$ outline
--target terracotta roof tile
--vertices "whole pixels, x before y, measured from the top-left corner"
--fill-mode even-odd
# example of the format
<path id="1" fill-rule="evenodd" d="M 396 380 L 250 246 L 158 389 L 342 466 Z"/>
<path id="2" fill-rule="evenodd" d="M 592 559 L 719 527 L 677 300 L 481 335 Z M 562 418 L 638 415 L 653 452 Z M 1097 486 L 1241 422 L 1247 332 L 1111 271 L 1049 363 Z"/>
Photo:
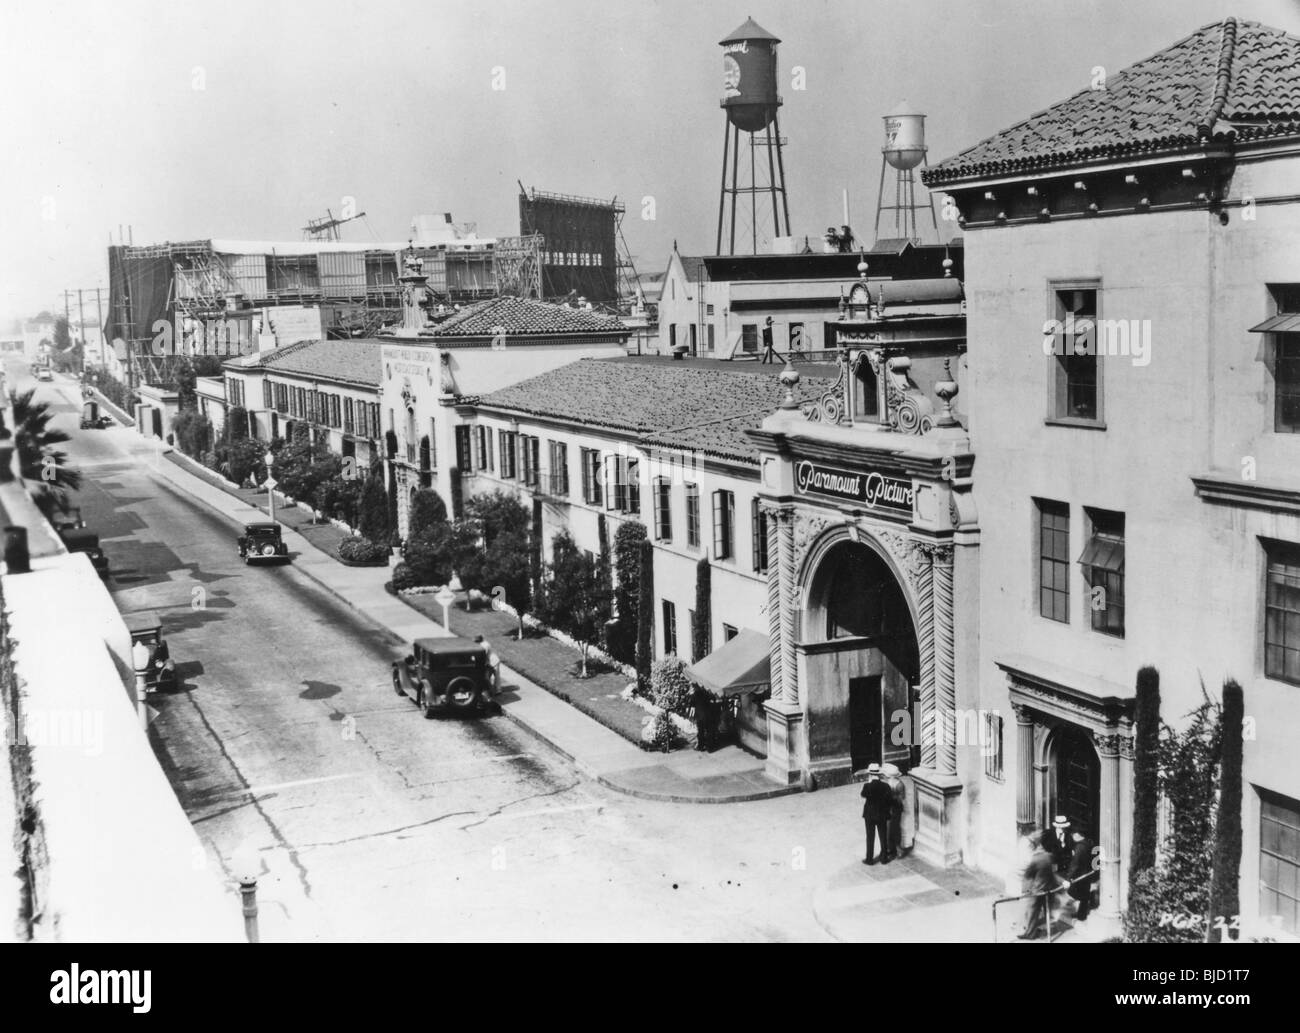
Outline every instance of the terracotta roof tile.
<path id="1" fill-rule="evenodd" d="M 1108 77 L 1104 89 L 1087 89 L 996 134 L 923 172 L 923 182 L 936 187 L 963 179 L 1064 167 L 1128 155 L 1148 155 L 1187 148 L 1208 137 L 1223 141 L 1281 134 L 1300 134 L 1300 38 L 1262 24 L 1229 18 L 1206 26 L 1152 56 Z"/>
<path id="2" fill-rule="evenodd" d="M 423 336 L 435 338 L 481 336 L 492 336 L 501 328 L 507 334 L 534 335 L 630 332 L 616 317 L 541 301 L 511 297 L 497 297 L 471 305 L 427 331 Z"/>
<path id="3" fill-rule="evenodd" d="M 264 369 L 269 372 L 292 374 L 312 378 L 326 379 L 368 387 L 378 387 L 380 382 L 382 341 L 372 339 L 353 339 L 349 340 L 303 341 L 248 357 L 240 365 L 246 369 Z"/>

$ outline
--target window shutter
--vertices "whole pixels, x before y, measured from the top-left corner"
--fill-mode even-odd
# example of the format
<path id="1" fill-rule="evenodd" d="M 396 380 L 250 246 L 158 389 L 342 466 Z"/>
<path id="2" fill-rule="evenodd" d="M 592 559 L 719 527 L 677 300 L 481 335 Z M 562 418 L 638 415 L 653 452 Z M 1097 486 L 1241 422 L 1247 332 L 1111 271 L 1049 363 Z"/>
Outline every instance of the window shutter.
<path id="1" fill-rule="evenodd" d="M 726 558 L 725 547 L 724 507 L 723 492 L 719 490 L 712 493 L 714 559 L 720 559 Z"/>
<path id="2" fill-rule="evenodd" d="M 617 469 L 618 457 L 614 456 L 605 456 L 603 465 L 604 479 L 605 508 L 610 510 L 617 509 L 618 493 L 618 473 Z"/>

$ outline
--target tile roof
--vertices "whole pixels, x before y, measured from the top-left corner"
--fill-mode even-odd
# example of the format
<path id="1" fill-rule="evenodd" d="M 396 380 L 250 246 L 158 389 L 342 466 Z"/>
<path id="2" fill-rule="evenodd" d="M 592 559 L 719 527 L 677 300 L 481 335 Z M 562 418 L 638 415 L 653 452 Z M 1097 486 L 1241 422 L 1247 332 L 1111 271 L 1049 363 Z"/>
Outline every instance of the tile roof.
<path id="1" fill-rule="evenodd" d="M 469 306 L 425 332 L 422 336 L 435 338 L 480 336 L 489 337 L 498 332 L 498 328 L 511 335 L 554 335 L 631 333 L 616 317 L 541 301 L 504 296 L 494 298 Z"/>
<path id="2" fill-rule="evenodd" d="M 289 374 L 312 378 L 325 379 L 367 387 L 378 387 L 380 383 L 382 340 L 364 338 L 345 340 L 305 341 L 244 357 L 242 362 L 225 364 L 241 366 L 246 369 L 263 369 L 268 372 Z"/>
<path id="3" fill-rule="evenodd" d="M 698 450 L 704 453 L 756 463 L 758 453 L 742 430 L 758 426 L 784 400 L 785 390 L 777 379 L 782 367 L 732 363 L 743 368 L 734 371 L 685 361 L 656 363 L 619 358 L 611 359 L 583 359 L 479 398 L 478 405 L 638 435 L 650 443 Z M 825 376 L 809 376 L 800 381 L 795 396 L 801 400 L 821 395 L 826 389 Z"/>
<path id="4" fill-rule="evenodd" d="M 998 133 L 921 173 L 923 181 L 931 187 L 966 179 L 1068 167 L 1091 162 L 1179 151 L 1208 139 L 1223 143 L 1275 135 L 1300 135 L 1300 38 L 1259 23 L 1228 18 L 1208 25 L 1150 57 L 1106 78 L 1105 89 L 1087 89 Z"/>

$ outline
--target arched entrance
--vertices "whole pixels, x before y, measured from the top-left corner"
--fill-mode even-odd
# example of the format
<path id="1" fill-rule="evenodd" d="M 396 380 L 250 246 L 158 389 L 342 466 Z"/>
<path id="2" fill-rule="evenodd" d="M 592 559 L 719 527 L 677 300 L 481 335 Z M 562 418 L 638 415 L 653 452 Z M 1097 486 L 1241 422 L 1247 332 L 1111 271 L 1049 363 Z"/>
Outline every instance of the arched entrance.
<path id="1" fill-rule="evenodd" d="M 1099 843 L 1100 829 L 1100 760 L 1089 733 L 1083 729 L 1073 726 L 1060 728 L 1054 735 L 1052 765 L 1055 789 L 1054 813 L 1067 815 L 1075 828 L 1084 831 L 1094 844 Z"/>
<path id="2" fill-rule="evenodd" d="M 807 687 L 807 723 L 810 755 L 817 766 L 832 764 L 860 772 L 872 763 L 893 763 L 910 768 L 919 762 L 920 730 L 914 709 L 920 681 L 919 649 L 912 613 L 902 585 L 884 556 L 865 542 L 846 539 L 833 543 L 821 556 L 811 579 L 799 639 L 802 684 Z"/>

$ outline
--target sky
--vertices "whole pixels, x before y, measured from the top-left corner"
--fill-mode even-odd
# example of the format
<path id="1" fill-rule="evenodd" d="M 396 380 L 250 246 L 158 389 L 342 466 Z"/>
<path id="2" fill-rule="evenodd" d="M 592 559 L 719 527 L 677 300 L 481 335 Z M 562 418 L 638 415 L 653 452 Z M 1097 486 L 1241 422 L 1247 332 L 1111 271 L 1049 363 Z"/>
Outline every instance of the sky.
<path id="1" fill-rule="evenodd" d="M 720 108 L 723 37 L 749 17 L 780 38 L 779 67 L 788 201 L 795 234 L 813 238 L 842 221 L 842 192 L 849 190 L 852 225 L 869 240 L 874 219 L 884 115 L 904 98 L 925 114 L 932 163 L 1088 86 L 1096 66 L 1115 72 L 1230 14 L 1300 34 L 1300 0 L 947 0 L 749 0 L 736 4 L 682 0 L 496 0 L 482 3 L 442 0 L 225 0 L 220 4 L 147 0 L 5 3 L 0 8 L 0 122 L 7 146 L 0 164 L 0 191 L 9 204 L 0 232 L 0 326 L 61 303 L 63 290 L 107 285 L 106 246 L 128 225 L 136 244 L 199 238 L 300 240 L 306 220 L 353 205 L 368 216 L 342 228 L 343 240 L 404 241 L 415 213 L 448 211 L 486 236 L 518 234 L 517 182 L 544 190 L 625 201 L 624 233 L 639 272 L 662 270 L 675 241 L 684 255 L 714 251 L 725 115 Z"/>

